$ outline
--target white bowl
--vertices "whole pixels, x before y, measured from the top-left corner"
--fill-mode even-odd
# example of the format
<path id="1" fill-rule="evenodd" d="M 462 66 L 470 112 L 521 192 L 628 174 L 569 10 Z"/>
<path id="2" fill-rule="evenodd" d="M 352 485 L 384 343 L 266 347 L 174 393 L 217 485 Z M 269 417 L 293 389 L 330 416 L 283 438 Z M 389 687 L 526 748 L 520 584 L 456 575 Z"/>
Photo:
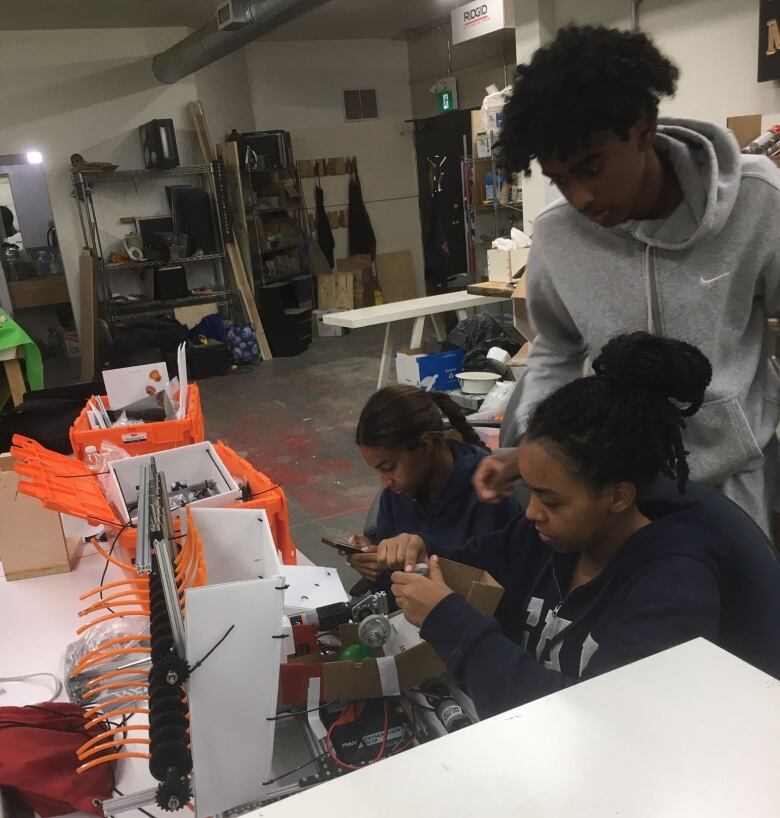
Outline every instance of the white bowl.
<path id="1" fill-rule="evenodd" d="M 456 373 L 456 377 L 460 380 L 461 391 L 466 394 L 472 394 L 483 395 L 490 392 L 496 381 L 500 380 L 501 376 L 495 373 L 483 372 L 464 372 L 460 373 Z"/>

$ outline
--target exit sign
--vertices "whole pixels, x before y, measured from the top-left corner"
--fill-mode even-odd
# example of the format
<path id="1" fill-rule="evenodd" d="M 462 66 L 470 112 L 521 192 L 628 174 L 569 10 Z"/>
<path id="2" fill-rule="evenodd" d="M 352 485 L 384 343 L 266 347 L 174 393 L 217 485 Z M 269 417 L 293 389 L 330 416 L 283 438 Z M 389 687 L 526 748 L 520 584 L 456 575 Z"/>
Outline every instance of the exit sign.
<path id="1" fill-rule="evenodd" d="M 453 89 L 449 89 L 439 93 L 438 98 L 438 107 L 440 112 L 452 111 L 456 106 Z"/>

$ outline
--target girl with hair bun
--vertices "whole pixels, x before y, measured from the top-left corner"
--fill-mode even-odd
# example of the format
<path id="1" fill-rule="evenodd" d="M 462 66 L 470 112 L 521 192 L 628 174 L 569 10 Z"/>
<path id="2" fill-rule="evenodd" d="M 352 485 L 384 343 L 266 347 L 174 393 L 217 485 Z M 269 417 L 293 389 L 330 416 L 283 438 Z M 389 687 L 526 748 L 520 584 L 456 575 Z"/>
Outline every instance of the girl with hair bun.
<path id="1" fill-rule="evenodd" d="M 688 466 L 682 436 L 687 420 L 699 409 L 712 374 L 709 362 L 697 348 L 685 343 L 637 332 L 610 340 L 594 363 L 595 375 L 570 382 L 537 405 L 517 451 L 519 472 L 532 494 L 526 511 L 503 531 L 474 538 L 447 556 L 489 571 L 506 589 L 495 618 L 482 616 L 446 585 L 434 556 L 429 563 L 429 578 L 409 572 L 416 562 L 428 559 L 424 536 L 404 535 L 382 543 L 376 558 L 393 570 L 392 590 L 400 607 L 472 696 L 482 717 L 491 715 L 699 636 L 707 638 L 780 679 L 780 565 L 766 536 L 742 509 L 710 487 L 688 483 Z"/>
<path id="2" fill-rule="evenodd" d="M 430 393 L 411 386 L 399 385 L 382 388 L 370 398 L 361 412 L 356 431 L 356 442 L 366 463 L 377 472 L 382 488 L 374 538 L 377 542 L 404 533 L 417 533 L 424 537 L 432 552 L 446 556 L 449 548 L 460 546 L 470 537 L 503 528 L 522 510 L 513 493 L 495 506 L 480 502 L 472 485 L 472 476 L 479 462 L 488 454 L 476 432 L 467 422 L 461 408 L 445 393 Z M 348 562 L 365 578 L 375 583 L 384 571 L 376 562 L 376 548 L 367 538 L 355 536 L 351 541 L 364 547 L 364 553 L 350 556 Z M 444 428 L 444 416 L 461 439 L 457 442 Z"/>

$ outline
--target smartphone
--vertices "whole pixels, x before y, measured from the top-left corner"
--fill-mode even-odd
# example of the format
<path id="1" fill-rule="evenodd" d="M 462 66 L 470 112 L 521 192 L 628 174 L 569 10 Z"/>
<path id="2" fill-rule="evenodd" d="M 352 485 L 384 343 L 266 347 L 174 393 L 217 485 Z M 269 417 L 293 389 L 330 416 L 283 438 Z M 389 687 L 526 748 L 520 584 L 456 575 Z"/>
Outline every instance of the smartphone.
<path id="1" fill-rule="evenodd" d="M 351 544 L 323 537 L 322 536 L 321 542 L 326 545 L 339 550 L 340 551 L 348 553 L 362 553 L 362 548 Z"/>

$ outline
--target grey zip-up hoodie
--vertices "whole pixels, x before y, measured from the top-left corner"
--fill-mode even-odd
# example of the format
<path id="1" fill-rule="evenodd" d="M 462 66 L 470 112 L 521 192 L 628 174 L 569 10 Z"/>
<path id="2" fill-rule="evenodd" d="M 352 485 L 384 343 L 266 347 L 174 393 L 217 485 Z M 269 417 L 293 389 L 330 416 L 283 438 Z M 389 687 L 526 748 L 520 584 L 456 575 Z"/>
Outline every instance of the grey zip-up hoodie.
<path id="1" fill-rule="evenodd" d="M 765 318 L 780 315 L 780 173 L 768 158 L 741 155 L 734 135 L 716 125 L 684 120 L 660 119 L 655 147 L 669 158 L 679 180 L 684 201 L 664 220 L 631 221 L 606 229 L 592 223 L 564 200 L 551 204 L 535 221 L 532 250 L 527 269 L 527 300 L 531 321 L 538 334 L 532 346 L 516 417 L 521 433 L 534 406 L 558 387 L 581 375 L 586 356 L 594 358 L 605 343 L 617 334 L 641 330 L 690 342 L 701 349 L 713 365 L 713 378 L 701 410 L 689 420 L 685 436 L 692 478 L 715 485 L 748 467 L 755 466 L 776 429 L 780 415 L 780 381 L 769 360 L 765 339 Z"/>

